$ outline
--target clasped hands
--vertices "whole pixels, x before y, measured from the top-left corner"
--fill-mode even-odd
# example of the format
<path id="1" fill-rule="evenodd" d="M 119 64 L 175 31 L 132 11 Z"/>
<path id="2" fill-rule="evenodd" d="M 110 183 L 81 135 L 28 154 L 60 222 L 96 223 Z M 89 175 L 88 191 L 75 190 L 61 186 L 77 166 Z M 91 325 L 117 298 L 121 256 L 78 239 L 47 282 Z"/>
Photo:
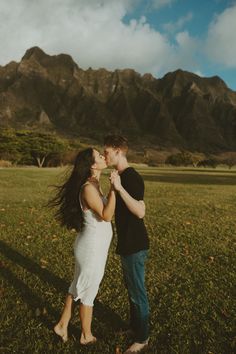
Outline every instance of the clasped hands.
<path id="1" fill-rule="evenodd" d="M 121 182 L 121 180 L 117 170 L 113 170 L 111 173 L 109 178 L 111 185 L 116 191 L 120 191 L 122 187 Z"/>

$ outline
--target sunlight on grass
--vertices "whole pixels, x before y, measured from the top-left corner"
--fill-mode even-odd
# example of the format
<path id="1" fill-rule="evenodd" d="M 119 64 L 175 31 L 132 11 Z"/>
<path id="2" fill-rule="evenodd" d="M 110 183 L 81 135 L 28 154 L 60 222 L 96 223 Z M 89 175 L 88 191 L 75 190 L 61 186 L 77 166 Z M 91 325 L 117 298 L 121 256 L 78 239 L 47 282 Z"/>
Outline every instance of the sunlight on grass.
<path id="1" fill-rule="evenodd" d="M 235 282 L 236 210 L 236 171 L 223 170 L 146 168 L 142 166 L 140 171 L 145 181 L 146 223 L 151 241 L 146 278 L 151 308 L 151 332 L 150 353 L 232 353 L 235 343 L 233 326 L 236 313 L 233 295 Z M 53 336 L 52 327 L 59 317 L 67 289 L 73 274 L 73 245 L 75 233 L 64 230 L 54 221 L 52 212 L 44 206 L 52 192 L 52 186 L 65 176 L 65 169 L 28 169 L 0 169 L 0 214 L 1 298 L 1 348 L 4 353 L 22 352 L 29 353 L 115 353 L 116 346 L 125 349 L 129 342 L 127 338 L 116 331 L 121 324 L 128 320 L 128 303 L 120 269 L 119 258 L 115 253 L 115 236 L 110 250 L 104 279 L 98 294 L 93 325 L 95 334 L 100 338 L 94 348 L 86 349 L 79 346 L 79 322 L 77 309 L 70 328 L 70 340 L 65 346 Z M 107 175 L 102 178 L 104 190 L 108 190 Z"/>

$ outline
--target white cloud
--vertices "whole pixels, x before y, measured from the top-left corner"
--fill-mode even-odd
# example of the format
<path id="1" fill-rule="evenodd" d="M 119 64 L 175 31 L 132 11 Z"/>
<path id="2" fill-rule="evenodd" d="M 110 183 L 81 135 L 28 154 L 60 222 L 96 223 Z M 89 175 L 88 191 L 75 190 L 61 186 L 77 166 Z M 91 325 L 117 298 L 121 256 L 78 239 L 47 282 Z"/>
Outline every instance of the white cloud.
<path id="1" fill-rule="evenodd" d="M 236 3 L 234 5 L 227 9 L 222 13 L 214 18 L 213 22 L 210 24 L 205 48 L 206 52 L 209 57 L 213 62 L 217 62 L 229 68 L 236 68 L 236 7 Z"/>
<path id="2" fill-rule="evenodd" d="M 188 32 L 186 31 L 182 32 L 179 32 L 176 36 L 176 40 L 179 45 L 183 47 L 185 46 L 189 47 L 187 46 L 191 43 L 191 39 Z"/>
<path id="3" fill-rule="evenodd" d="M 181 17 L 175 22 L 170 22 L 163 25 L 163 29 L 168 32 L 171 33 L 173 33 L 180 30 L 186 23 L 192 20 L 193 16 L 194 15 L 190 12 L 186 15 Z"/>
<path id="4" fill-rule="evenodd" d="M 176 66 L 191 71 L 199 70 L 199 64 L 196 58 L 197 58 L 197 54 L 199 51 L 200 46 L 201 48 L 201 42 L 196 38 L 191 37 L 188 31 L 184 31 L 177 33 L 175 37 L 177 45 L 176 44 L 175 50 L 176 54 L 174 58 L 173 57 L 171 66 Z"/>
<path id="5" fill-rule="evenodd" d="M 171 44 L 167 37 L 151 27 L 143 15 L 140 19 L 133 19 L 127 25 L 123 21 L 124 16 L 131 11 L 137 4 L 137 0 L 39 0 L 0 0 L 0 41 L 1 45 L 0 64 L 4 65 L 13 59 L 19 61 L 27 49 L 37 45 L 49 54 L 69 53 L 82 69 L 90 67 L 97 68 L 104 67 L 111 70 L 118 68 L 133 68 L 141 73 L 150 72 L 155 76 L 159 76 L 168 71 L 186 67 L 191 71 L 191 65 L 195 65 L 193 58 L 196 51 L 197 41 L 184 31 L 176 35 L 176 45 Z M 171 4 L 172 0 L 155 1 L 156 5 Z"/>
<path id="6" fill-rule="evenodd" d="M 202 77 L 206 76 L 199 70 L 197 70 L 193 72 L 195 73 L 195 74 L 201 77 Z"/>

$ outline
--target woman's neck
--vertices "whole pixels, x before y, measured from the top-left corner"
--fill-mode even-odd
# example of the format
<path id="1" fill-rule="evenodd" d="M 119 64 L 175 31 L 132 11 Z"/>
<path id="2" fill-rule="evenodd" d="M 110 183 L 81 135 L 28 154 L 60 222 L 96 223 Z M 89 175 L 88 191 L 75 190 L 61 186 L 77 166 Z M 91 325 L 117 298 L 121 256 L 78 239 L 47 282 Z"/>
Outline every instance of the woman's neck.
<path id="1" fill-rule="evenodd" d="M 100 177 L 101 173 L 101 171 L 96 171 L 92 176 L 88 178 L 88 181 L 92 182 L 96 184 L 99 184 Z"/>

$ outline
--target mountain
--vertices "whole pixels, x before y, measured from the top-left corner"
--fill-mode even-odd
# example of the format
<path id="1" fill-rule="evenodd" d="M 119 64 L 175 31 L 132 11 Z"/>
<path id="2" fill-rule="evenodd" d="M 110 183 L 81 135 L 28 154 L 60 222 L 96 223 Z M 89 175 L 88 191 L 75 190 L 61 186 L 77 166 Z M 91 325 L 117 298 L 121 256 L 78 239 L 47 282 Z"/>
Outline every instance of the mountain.
<path id="1" fill-rule="evenodd" d="M 13 61 L 0 69 L 0 127 L 7 127 L 50 130 L 65 134 L 84 137 L 89 136 L 99 140 L 105 134 L 109 132 L 118 132 L 124 134 L 137 143 L 148 142 L 154 146 L 183 148 L 192 151 L 209 152 L 236 151 L 236 92 L 230 90 L 219 77 L 203 78 L 192 73 L 180 70 L 166 74 L 162 79 L 156 79 L 150 74 L 141 75 L 130 69 L 110 71 L 103 69 L 95 70 L 91 69 L 83 70 L 77 65 L 69 55 L 63 54 L 51 56 L 38 47 L 28 49 L 19 63 Z"/>

